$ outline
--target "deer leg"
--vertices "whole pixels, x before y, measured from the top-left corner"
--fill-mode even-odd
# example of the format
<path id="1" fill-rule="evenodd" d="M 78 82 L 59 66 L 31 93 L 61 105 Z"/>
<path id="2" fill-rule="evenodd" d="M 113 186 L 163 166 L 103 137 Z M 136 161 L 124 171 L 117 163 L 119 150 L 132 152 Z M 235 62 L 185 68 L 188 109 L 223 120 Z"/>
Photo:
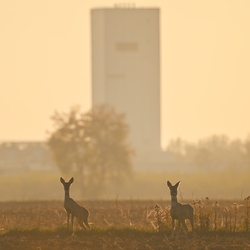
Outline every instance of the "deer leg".
<path id="1" fill-rule="evenodd" d="M 70 214 L 71 213 L 67 212 L 67 227 L 69 230 L 69 222 Z"/>
<path id="2" fill-rule="evenodd" d="M 88 223 L 88 218 L 86 217 L 87 218 L 83 218 L 83 221 L 85 225 L 88 229 L 90 229 L 90 225 Z"/>
<path id="3" fill-rule="evenodd" d="M 176 219 L 172 218 L 172 236 L 174 236 L 175 228 L 175 220 Z"/>
<path id="4" fill-rule="evenodd" d="M 194 233 L 194 225 L 193 218 L 190 218 L 189 220 L 191 224 L 192 230 L 193 235 Z"/>
<path id="5" fill-rule="evenodd" d="M 179 235 L 180 227 L 181 221 L 179 217 L 178 221 L 177 234 L 178 237 Z"/>
<path id="6" fill-rule="evenodd" d="M 73 231 L 73 226 L 74 216 L 72 212 L 71 217 L 72 229 Z"/>
<path id="7" fill-rule="evenodd" d="M 181 219 L 183 220 L 181 222 L 184 228 L 186 235 L 188 231 L 187 225 L 186 227 L 185 219 Z"/>
<path id="8" fill-rule="evenodd" d="M 77 217 L 78 222 L 80 226 L 84 229 L 86 229 L 85 225 L 83 223 L 83 218 L 79 217 Z"/>

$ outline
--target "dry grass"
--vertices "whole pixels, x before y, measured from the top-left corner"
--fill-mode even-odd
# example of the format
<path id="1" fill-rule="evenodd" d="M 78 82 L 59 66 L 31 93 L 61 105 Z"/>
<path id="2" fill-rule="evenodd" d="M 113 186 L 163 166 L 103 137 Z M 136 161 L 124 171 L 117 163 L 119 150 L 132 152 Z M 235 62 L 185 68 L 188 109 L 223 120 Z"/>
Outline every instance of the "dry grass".
<path id="1" fill-rule="evenodd" d="M 139 250 L 143 249 L 247 249 L 250 247 L 249 222 L 249 210 L 248 200 L 242 201 L 223 200 L 218 202 L 205 199 L 203 202 L 199 201 L 193 203 L 195 210 L 195 229 L 196 233 L 193 237 L 190 231 L 188 237 L 183 234 L 178 238 L 171 238 L 171 221 L 169 213 L 170 201 L 136 200 L 88 201 L 80 201 L 79 203 L 89 209 L 90 213 L 90 221 L 92 224 L 92 229 L 88 231 L 81 230 L 76 221 L 74 225 L 74 232 L 67 230 L 66 225 L 66 213 L 63 207 L 63 201 L 52 201 L 0 202 L 0 249 L 135 249 Z"/>
<path id="2" fill-rule="evenodd" d="M 156 200 L 117 200 L 82 201 L 78 202 L 90 210 L 90 220 L 93 228 L 106 229 L 110 227 L 131 227 L 144 230 L 160 229 L 165 230 L 171 229 L 170 206 L 170 201 Z M 63 207 L 63 201 L 14 201 L 10 202 L 0 202 L 0 230 L 3 232 L 16 228 L 25 229 L 32 229 L 37 228 L 43 230 L 54 230 L 66 226 L 66 213 Z M 218 201 L 209 200 L 207 197 L 204 201 L 186 201 L 194 206 L 194 214 L 195 228 L 196 232 L 217 231 L 240 232 L 249 231 L 250 215 L 250 203 L 248 198 L 243 201 L 224 200 Z M 75 228 L 78 228 L 77 222 L 75 222 Z"/>
<path id="3" fill-rule="evenodd" d="M 2 231 L 7 231 L 11 229 L 18 228 L 29 229 L 38 228 L 42 230 L 54 230 L 66 226 L 66 213 L 63 207 L 63 201 L 29 201 L 25 202 L 18 201 L 14 202 L 0 202 L 0 226 Z M 80 201 L 79 203 L 90 210 L 90 222 L 92 223 L 92 227 L 105 229 L 112 226 L 115 227 L 123 227 L 132 226 L 145 229 L 152 229 L 152 226 L 147 217 L 149 209 L 154 207 L 156 201 L 122 201 L 117 200 L 113 201 Z M 77 222 L 75 221 L 76 230 L 78 227 Z"/>

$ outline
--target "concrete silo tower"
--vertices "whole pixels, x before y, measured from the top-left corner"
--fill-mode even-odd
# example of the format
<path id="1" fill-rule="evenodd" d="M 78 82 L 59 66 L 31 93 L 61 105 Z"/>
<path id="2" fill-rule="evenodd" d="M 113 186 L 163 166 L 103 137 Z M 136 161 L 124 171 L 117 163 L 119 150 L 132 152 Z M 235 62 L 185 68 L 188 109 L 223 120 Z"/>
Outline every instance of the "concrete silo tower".
<path id="1" fill-rule="evenodd" d="M 160 116 L 160 50 L 159 27 L 159 8 L 101 8 L 99 9 L 92 9 L 91 14 L 92 56 L 92 105 L 108 103 L 115 107 L 117 112 L 126 114 L 126 119 L 130 127 L 130 134 L 129 141 L 136 150 L 139 158 L 149 157 L 149 152 L 154 154 L 161 151 Z"/>

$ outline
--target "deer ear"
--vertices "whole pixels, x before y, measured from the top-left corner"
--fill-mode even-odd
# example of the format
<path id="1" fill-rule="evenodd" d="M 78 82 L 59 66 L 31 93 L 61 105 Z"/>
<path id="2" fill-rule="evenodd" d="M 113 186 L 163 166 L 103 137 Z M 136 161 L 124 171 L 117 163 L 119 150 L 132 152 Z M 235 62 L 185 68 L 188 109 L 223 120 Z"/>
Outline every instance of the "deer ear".
<path id="1" fill-rule="evenodd" d="M 73 176 L 69 181 L 70 184 L 72 184 L 74 180 Z"/>
<path id="2" fill-rule="evenodd" d="M 168 181 L 167 180 L 167 185 L 169 188 L 172 187 L 172 184 Z"/>
<path id="3" fill-rule="evenodd" d="M 65 184 L 65 182 L 63 178 L 61 176 L 60 180 L 62 184 Z"/>
<path id="4" fill-rule="evenodd" d="M 178 187 L 180 182 L 180 181 L 176 183 L 175 186 Z"/>

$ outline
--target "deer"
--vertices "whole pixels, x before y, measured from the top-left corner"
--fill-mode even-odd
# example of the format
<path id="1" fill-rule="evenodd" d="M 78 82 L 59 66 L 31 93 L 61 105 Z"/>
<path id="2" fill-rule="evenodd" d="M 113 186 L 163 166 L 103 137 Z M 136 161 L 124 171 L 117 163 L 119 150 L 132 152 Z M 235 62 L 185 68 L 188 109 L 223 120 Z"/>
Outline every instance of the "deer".
<path id="1" fill-rule="evenodd" d="M 89 226 L 88 221 L 89 211 L 85 208 L 81 206 L 71 198 L 70 199 L 69 192 L 70 186 L 73 182 L 74 180 L 73 176 L 67 183 L 61 176 L 60 180 L 64 187 L 65 193 L 64 207 L 67 213 L 67 226 L 69 230 L 69 218 L 71 213 L 71 217 L 72 229 L 73 231 L 73 225 L 74 217 L 76 217 L 81 227 L 85 229 L 90 229 L 90 224 Z"/>
<path id="2" fill-rule="evenodd" d="M 174 236 L 175 230 L 175 220 L 179 221 L 178 222 L 178 232 L 179 234 L 180 224 L 182 224 L 185 230 L 186 235 L 188 231 L 188 227 L 186 225 L 185 220 L 188 219 L 189 219 L 192 229 L 192 233 L 194 234 L 193 212 L 193 207 L 189 204 L 182 204 L 177 201 L 177 189 L 179 185 L 180 181 L 175 184 L 174 187 L 168 180 L 167 183 L 168 188 L 169 186 L 171 197 L 171 206 L 170 213 L 172 220 L 172 236 Z"/>

